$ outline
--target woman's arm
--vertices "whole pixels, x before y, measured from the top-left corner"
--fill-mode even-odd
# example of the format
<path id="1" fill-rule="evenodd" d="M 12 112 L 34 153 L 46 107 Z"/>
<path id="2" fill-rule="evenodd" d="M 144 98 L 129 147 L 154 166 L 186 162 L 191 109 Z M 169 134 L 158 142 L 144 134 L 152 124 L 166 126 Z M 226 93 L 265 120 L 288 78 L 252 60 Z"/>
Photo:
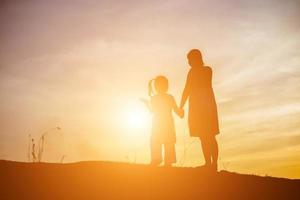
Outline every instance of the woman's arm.
<path id="1" fill-rule="evenodd" d="M 183 90 L 180 106 L 180 108 L 183 108 L 186 102 L 186 101 L 190 94 L 191 82 L 191 72 L 190 70 L 187 76 L 186 85 L 185 83 L 184 92 Z"/>

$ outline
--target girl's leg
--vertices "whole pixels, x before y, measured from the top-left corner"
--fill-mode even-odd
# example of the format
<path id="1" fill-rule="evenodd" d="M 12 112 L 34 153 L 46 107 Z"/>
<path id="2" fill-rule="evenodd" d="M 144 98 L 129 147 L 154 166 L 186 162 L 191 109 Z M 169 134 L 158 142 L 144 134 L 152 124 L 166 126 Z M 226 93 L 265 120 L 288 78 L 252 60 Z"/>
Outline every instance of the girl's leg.
<path id="1" fill-rule="evenodd" d="M 164 146 L 164 160 L 165 166 L 169 166 L 174 163 L 176 163 L 176 157 L 175 144 L 173 143 L 165 143 Z"/>
<path id="2" fill-rule="evenodd" d="M 152 140 L 151 143 L 151 165 L 157 166 L 158 165 L 162 162 L 162 147 L 161 143 L 159 143 L 155 141 Z"/>

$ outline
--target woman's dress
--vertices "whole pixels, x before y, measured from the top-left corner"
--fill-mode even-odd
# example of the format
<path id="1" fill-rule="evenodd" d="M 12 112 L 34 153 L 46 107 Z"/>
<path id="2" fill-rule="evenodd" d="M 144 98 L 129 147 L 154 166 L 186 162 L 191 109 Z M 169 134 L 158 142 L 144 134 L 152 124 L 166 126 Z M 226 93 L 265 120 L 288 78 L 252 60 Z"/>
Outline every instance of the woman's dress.
<path id="1" fill-rule="evenodd" d="M 219 127 L 218 120 L 217 107 L 212 86 L 212 71 L 210 67 L 193 67 L 189 72 L 187 77 L 186 88 L 184 88 L 188 91 L 189 97 L 189 109 L 188 120 L 190 135 L 194 137 L 199 137 L 201 138 L 210 136 L 215 135 L 219 133 Z"/>

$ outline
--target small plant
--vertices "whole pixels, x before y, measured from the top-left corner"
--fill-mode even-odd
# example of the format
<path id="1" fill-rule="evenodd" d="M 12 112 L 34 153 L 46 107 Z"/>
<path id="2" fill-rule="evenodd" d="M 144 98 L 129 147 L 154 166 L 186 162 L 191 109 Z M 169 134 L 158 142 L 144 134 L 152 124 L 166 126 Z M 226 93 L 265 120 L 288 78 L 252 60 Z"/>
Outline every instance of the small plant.
<path id="1" fill-rule="evenodd" d="M 42 160 L 42 158 L 44 151 L 45 137 L 50 131 L 55 130 L 60 130 L 62 129 L 58 126 L 53 128 L 52 128 L 42 134 L 39 140 L 38 147 L 38 162 L 41 162 Z"/>
<path id="2" fill-rule="evenodd" d="M 42 162 L 42 159 L 44 151 L 45 138 L 48 133 L 53 130 L 60 130 L 62 129 L 58 126 L 53 128 L 52 128 L 47 131 L 44 132 L 39 139 L 38 146 L 37 156 L 36 153 L 36 147 L 35 142 L 33 137 L 32 139 L 30 134 L 29 133 L 29 138 L 28 151 L 27 155 L 28 159 L 28 162 Z M 62 163 L 65 156 L 64 154 L 61 159 L 61 163 Z"/>
<path id="3" fill-rule="evenodd" d="M 63 155 L 60 160 L 60 163 L 63 163 L 64 159 L 66 156 L 67 155 Z"/>
<path id="4" fill-rule="evenodd" d="M 31 151 L 32 158 L 32 162 L 36 162 L 36 158 L 35 149 L 35 143 L 33 137 L 32 139 L 32 153 Z"/>
<path id="5" fill-rule="evenodd" d="M 29 138 L 28 149 L 27 154 L 28 162 L 36 162 L 36 155 L 35 146 L 35 142 L 33 138 L 32 139 L 30 134 L 29 133 Z"/>

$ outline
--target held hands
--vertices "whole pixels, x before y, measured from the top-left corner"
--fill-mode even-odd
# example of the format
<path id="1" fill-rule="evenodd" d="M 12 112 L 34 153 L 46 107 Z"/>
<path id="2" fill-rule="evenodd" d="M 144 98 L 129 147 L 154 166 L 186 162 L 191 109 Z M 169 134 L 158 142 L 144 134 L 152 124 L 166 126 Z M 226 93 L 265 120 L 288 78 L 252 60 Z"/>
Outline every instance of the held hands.
<path id="1" fill-rule="evenodd" d="M 185 117 L 184 116 L 184 109 L 183 108 L 179 108 L 178 111 L 178 116 L 181 118 Z"/>
<path id="2" fill-rule="evenodd" d="M 176 113 L 180 118 L 184 118 L 184 109 L 180 107 L 181 108 L 176 107 L 178 108 L 174 108 Z M 151 111 L 152 111 L 149 100 L 148 100 L 144 98 L 140 98 L 139 100 L 143 103 L 144 103 L 147 108 Z"/>

